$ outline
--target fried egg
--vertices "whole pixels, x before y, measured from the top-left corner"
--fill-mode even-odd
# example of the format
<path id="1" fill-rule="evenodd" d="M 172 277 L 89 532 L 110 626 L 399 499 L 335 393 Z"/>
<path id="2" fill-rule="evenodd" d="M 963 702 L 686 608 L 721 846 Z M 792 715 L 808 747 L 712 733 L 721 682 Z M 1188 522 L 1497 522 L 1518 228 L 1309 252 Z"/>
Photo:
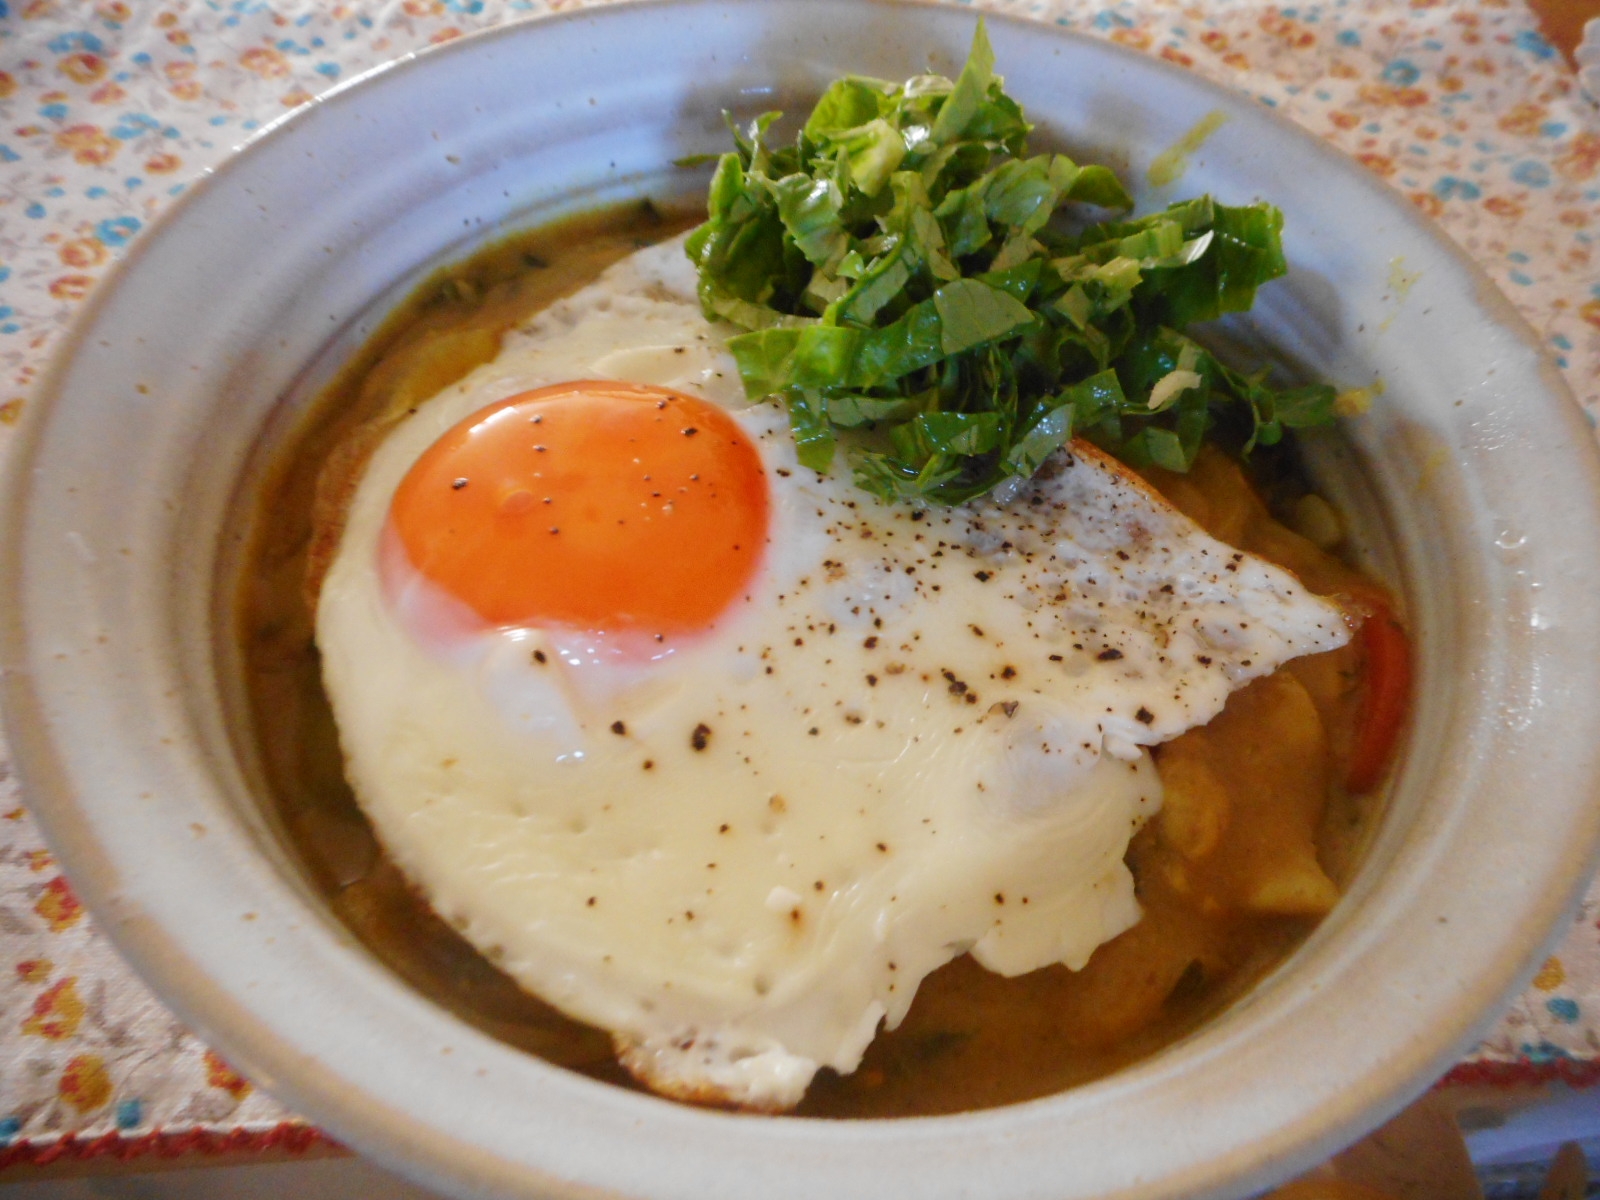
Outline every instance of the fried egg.
<path id="1" fill-rule="evenodd" d="M 575 1018 L 611 1031 L 625 1066 L 660 1092 L 774 1111 L 794 1106 L 819 1067 L 851 1072 L 879 1027 L 899 1024 L 926 974 L 963 952 L 1007 976 L 1059 962 L 1073 969 L 1140 917 L 1123 853 L 1163 796 L 1148 748 L 1213 717 L 1232 690 L 1295 656 L 1334 648 L 1348 639 L 1343 615 L 1284 571 L 1213 540 L 1115 462 L 1076 442 L 1009 500 L 927 511 L 887 503 L 799 465 L 781 408 L 747 402 L 719 331 L 699 313 L 692 270 L 678 240 L 642 251 L 506 336 L 500 355 L 408 416 L 376 450 L 357 489 L 317 607 L 317 637 L 351 785 L 387 850 L 440 914 L 520 984 Z"/>

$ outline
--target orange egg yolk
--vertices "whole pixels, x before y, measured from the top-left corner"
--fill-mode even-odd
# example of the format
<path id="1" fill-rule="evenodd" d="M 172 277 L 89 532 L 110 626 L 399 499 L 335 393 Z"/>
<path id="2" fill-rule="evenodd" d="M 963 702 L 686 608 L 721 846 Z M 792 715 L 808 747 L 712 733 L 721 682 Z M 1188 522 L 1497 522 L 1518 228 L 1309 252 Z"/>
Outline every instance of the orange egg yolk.
<path id="1" fill-rule="evenodd" d="M 755 444 L 724 410 L 701 399 L 658 387 L 581 380 L 526 392 L 480 410 L 445 433 L 414 464 L 391 500 L 391 525 L 414 569 L 493 626 L 558 626 L 604 633 L 682 634 L 705 630 L 745 593 L 768 540 L 769 500 L 764 471 Z"/>

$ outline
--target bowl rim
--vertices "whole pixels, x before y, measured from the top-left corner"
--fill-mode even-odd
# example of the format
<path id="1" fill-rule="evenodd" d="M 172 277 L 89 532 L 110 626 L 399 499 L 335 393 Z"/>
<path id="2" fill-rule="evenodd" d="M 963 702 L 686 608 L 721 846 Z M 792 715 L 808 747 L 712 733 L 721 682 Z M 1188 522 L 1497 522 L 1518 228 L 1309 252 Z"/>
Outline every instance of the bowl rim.
<path id="1" fill-rule="evenodd" d="M 74 826 L 75 803 L 64 766 L 65 751 L 51 744 L 41 719 L 46 706 L 26 668 L 28 634 L 21 615 L 29 488 L 46 423 L 66 380 L 71 361 L 161 236 L 166 237 L 203 198 L 229 185 L 259 145 L 282 139 L 375 80 L 428 70 L 430 64 L 554 23 L 627 21 L 634 12 L 657 9 L 760 9 L 769 0 L 619 0 L 613 3 L 519 19 L 409 54 L 354 75 L 312 101 L 267 123 L 165 209 L 112 269 L 76 317 L 35 386 L 0 484 L 0 707 L 28 802 L 62 861 L 79 868 L 72 878 L 95 913 L 114 913 L 123 901 L 106 881 L 116 876 L 89 833 Z M 333 1124 L 439 1184 L 513 1191 L 527 1179 L 489 1169 L 473 1177 L 435 1171 L 429 1163 L 483 1151 L 474 1143 L 454 1141 L 438 1130 L 419 1130 L 414 1115 L 385 1106 L 380 1114 L 366 1101 L 362 1120 L 328 1098 L 341 1090 L 343 1079 L 310 1061 L 286 1070 L 296 1051 L 223 998 L 160 990 L 163 999 L 245 1064 L 307 1111 L 329 1113 Z M 1469 255 L 1380 181 L 1360 171 L 1364 188 L 1478 284 L 1478 302 L 1519 342 L 1538 356 L 1543 383 L 1563 412 L 1590 497 L 1600 496 L 1600 454 L 1567 386 L 1528 323 Z M 987 12 L 986 20 L 1077 43 L 1209 93 L 1219 108 L 1256 112 L 1330 164 L 1359 172 L 1352 161 L 1308 131 L 1216 82 L 1129 48 L 1010 13 Z M 1587 821 L 1588 842 L 1576 837 L 1569 848 L 1570 880 L 1522 922 L 1524 929 L 1544 928 L 1516 971 L 1502 970 L 1494 991 L 1503 1002 L 1527 981 L 1559 929 L 1558 916 L 1575 904 L 1600 854 L 1599 815 Z M 100 927 L 147 980 L 192 970 L 167 931 L 134 920 L 111 919 Z M 1437 1067 L 1447 1065 L 1493 1016 L 1493 1011 L 1457 1021 L 1444 1037 L 1436 1033 L 1420 1058 Z M 1316 1137 L 1285 1150 L 1279 1164 L 1306 1165 L 1372 1117 L 1352 1111 Z M 945 1117 L 911 1118 L 905 1122 L 942 1137 L 958 1122 L 995 1136 L 995 1124 L 1024 1105 Z M 969 18 L 968 10 L 928 0 L 871 0 L 867 7 L 910 15 L 934 10 Z M 1392 1112 L 1429 1080 L 1390 1081 L 1380 1109 Z M 753 1119 L 687 1110 L 698 1121 L 749 1123 Z M 1590 795 L 1600 790 L 1600 751 L 1590 751 Z M 836 1123 L 787 1118 L 782 1124 L 840 1129 Z M 552 1178 L 539 1183 L 566 1190 L 571 1184 Z M 657 1116 L 662 1102 L 645 1100 Z"/>

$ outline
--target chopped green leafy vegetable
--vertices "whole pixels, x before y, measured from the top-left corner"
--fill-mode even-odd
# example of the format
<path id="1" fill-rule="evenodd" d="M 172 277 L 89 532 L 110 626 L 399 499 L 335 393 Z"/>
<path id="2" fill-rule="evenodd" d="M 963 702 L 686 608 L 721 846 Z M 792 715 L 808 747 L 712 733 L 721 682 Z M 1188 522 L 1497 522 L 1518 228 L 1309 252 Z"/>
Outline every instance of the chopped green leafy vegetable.
<path id="1" fill-rule="evenodd" d="M 1097 210 L 1126 213 L 1133 201 L 1112 171 L 1058 154 L 1027 155 L 1028 122 L 997 76 L 982 22 L 958 79 L 923 74 L 902 84 L 862 77 L 840 78 L 824 92 L 792 146 L 766 145 L 777 112 L 733 130 L 735 149 L 719 158 L 708 196 L 708 218 L 687 240 L 704 312 L 744 330 L 728 342 L 749 396 L 784 401 L 802 464 L 826 472 L 844 442 L 859 486 L 883 497 L 958 504 L 1013 476 L 1029 476 L 1071 436 L 1084 436 L 1130 463 L 1186 470 L 1218 420 L 1239 420 L 1246 450 L 1280 441 L 1285 429 L 1331 422 L 1335 390 L 1322 384 L 1284 390 L 1227 367 L 1184 332 L 1189 325 L 1250 308 L 1258 285 L 1284 274 L 1280 211 L 1266 202 L 1231 208 L 1205 195 L 1141 217 L 1088 223 Z"/>

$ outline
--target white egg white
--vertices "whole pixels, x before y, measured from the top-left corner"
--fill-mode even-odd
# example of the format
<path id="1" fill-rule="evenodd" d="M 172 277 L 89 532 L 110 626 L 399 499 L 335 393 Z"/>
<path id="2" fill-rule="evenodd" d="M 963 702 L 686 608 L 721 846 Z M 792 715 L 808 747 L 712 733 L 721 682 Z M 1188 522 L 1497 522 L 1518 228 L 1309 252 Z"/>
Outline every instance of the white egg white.
<path id="1" fill-rule="evenodd" d="M 362 481 L 319 603 L 317 635 L 352 786 L 386 847 L 442 914 L 521 984 L 573 1016 L 614 1032 L 626 1064 L 662 1091 L 777 1110 L 794 1105 L 819 1066 L 852 1071 L 881 1023 L 898 1024 L 925 974 L 964 951 L 1008 976 L 1058 962 L 1075 968 L 1140 915 L 1123 857 L 1130 837 L 1161 803 L 1161 784 L 1146 749 L 1216 715 L 1231 690 L 1293 657 L 1344 643 L 1342 615 L 1281 570 L 1214 541 L 1124 472 L 1085 447 L 1065 454 L 1010 502 L 922 512 L 890 505 L 798 465 L 780 409 L 745 403 L 733 363 L 698 310 L 691 268 L 675 241 L 637 254 L 507 337 L 500 357 L 422 407 L 380 446 Z M 726 405 L 758 443 L 772 489 L 773 536 L 752 589 L 708 635 L 662 646 L 655 659 L 624 658 L 582 631 L 519 629 L 440 634 L 429 585 L 417 580 L 399 605 L 385 598 L 378 567 L 389 498 L 411 463 L 433 440 L 474 410 L 532 387 L 586 377 L 664 385 Z"/>

